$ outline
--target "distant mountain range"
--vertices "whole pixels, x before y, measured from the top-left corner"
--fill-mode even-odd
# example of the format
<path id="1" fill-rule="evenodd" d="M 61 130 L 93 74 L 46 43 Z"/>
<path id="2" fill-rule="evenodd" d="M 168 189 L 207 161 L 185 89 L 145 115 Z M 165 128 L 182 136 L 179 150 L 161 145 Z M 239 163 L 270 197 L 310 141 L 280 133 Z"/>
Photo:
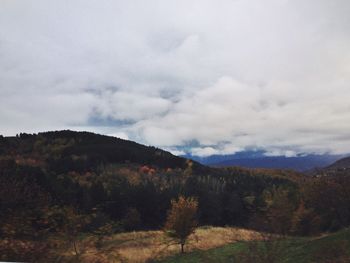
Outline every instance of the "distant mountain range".
<path id="1" fill-rule="evenodd" d="M 287 169 L 291 169 L 299 171 L 305 171 L 326 167 L 332 164 L 336 161 L 340 159 L 345 157 L 345 155 L 329 155 L 331 154 L 316 155 L 312 154 L 293 157 L 279 156 L 266 156 L 264 151 L 245 151 L 230 155 L 215 155 L 206 157 L 202 157 L 187 155 L 183 157 L 190 158 L 199 162 L 205 165 L 220 167 L 231 166 L 240 166 L 250 168 L 266 168 Z"/>

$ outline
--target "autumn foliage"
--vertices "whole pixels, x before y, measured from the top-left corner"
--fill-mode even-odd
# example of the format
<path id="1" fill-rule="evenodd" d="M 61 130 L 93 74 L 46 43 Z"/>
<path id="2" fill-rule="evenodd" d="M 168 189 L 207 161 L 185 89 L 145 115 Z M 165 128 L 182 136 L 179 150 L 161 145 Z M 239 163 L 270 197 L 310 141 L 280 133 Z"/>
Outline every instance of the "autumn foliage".
<path id="1" fill-rule="evenodd" d="M 196 199 L 192 197 L 185 198 L 181 196 L 176 200 L 171 200 L 171 208 L 168 212 L 167 220 L 164 228 L 168 231 L 169 235 L 177 239 L 181 247 L 181 252 L 184 253 L 184 246 L 188 236 L 192 234 L 197 226 L 196 215 L 198 207 L 198 203 Z"/>

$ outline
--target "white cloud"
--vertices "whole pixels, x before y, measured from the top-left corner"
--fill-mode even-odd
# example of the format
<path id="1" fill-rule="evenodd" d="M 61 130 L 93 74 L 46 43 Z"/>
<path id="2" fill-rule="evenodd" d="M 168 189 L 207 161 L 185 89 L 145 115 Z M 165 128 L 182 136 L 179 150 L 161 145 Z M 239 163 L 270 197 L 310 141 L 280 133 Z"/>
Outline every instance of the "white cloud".
<path id="1" fill-rule="evenodd" d="M 196 140 L 191 152 L 200 154 L 228 154 L 247 148 L 265 148 L 271 153 L 291 155 L 303 152 L 330 152 L 341 153 L 350 152 L 350 91 L 349 87 L 350 79 L 350 3 L 346 0 L 312 0 L 308 1 L 266 0 L 175 1 L 132 1 L 92 0 L 86 1 L 2 0 L 0 11 L 0 132 L 9 135 L 20 132 L 33 132 L 63 128 L 84 129 L 107 134 L 117 134 L 143 143 L 175 149 Z"/>
<path id="2" fill-rule="evenodd" d="M 164 114 L 169 109 L 171 105 L 171 101 L 158 97 L 153 97 L 137 93 L 132 93 L 124 91 L 117 91 L 113 93 L 109 92 L 100 97 L 100 103 L 96 105 L 96 109 L 97 113 L 101 115 L 101 117 L 111 117 L 115 119 L 122 120 L 130 120 L 137 121 L 142 120 L 148 118 L 152 118 L 152 116 Z"/>
<path id="3" fill-rule="evenodd" d="M 193 148 L 191 152 L 192 152 L 193 155 L 201 157 L 204 157 L 217 154 L 219 153 L 219 151 L 212 147 L 205 147 L 201 148 L 199 147 L 195 147 L 197 148 Z"/>
<path id="4" fill-rule="evenodd" d="M 297 153 L 291 150 L 285 150 L 285 151 L 278 149 L 273 149 L 269 151 L 264 153 L 265 156 L 281 156 L 292 157 L 296 157 L 297 155 Z"/>

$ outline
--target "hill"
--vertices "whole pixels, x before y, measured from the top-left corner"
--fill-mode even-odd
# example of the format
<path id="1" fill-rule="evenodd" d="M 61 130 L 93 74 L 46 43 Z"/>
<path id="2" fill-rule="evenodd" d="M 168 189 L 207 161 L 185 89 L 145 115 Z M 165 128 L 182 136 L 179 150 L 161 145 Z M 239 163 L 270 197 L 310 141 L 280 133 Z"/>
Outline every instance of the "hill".
<path id="1" fill-rule="evenodd" d="M 331 165 L 326 168 L 329 169 L 350 169 L 350 157 L 345 157 L 347 158 L 343 158 L 337 161 Z"/>
<path id="2" fill-rule="evenodd" d="M 32 164 L 48 164 L 65 167 L 65 169 L 90 169 L 99 164 L 104 163 L 136 163 L 146 165 L 154 165 L 158 167 L 177 168 L 186 168 L 186 159 L 175 156 L 168 152 L 154 147 L 141 145 L 135 142 L 109 136 L 95 134 L 88 132 L 78 132 L 67 130 L 61 131 L 45 132 L 37 134 L 28 134 L 22 133 L 14 137 L 0 137 L 0 157 L 15 157 L 17 162 Z M 203 168 L 203 166 L 195 162 L 193 164 L 195 169 Z M 78 161 L 74 162 L 70 160 L 72 156 Z"/>
<path id="3" fill-rule="evenodd" d="M 328 166 L 323 168 L 315 169 L 311 173 L 315 176 L 333 176 L 350 175 L 350 157 L 346 157 L 341 159 L 340 159 Z"/>
<path id="4" fill-rule="evenodd" d="M 11 200 L 4 194 L 3 198 L 13 206 L 25 200 L 35 203 L 41 202 L 47 206 L 58 205 L 72 206 L 81 211 L 88 212 L 92 209 L 98 207 L 99 211 L 113 220 L 123 220 L 131 208 L 136 210 L 141 216 L 141 228 L 155 228 L 162 225 L 171 199 L 176 197 L 180 194 L 197 196 L 203 204 L 200 208 L 200 222 L 204 224 L 243 224 L 251 213 L 252 206 L 261 205 L 253 201 L 267 191 L 272 191 L 278 185 L 295 192 L 297 188 L 293 172 L 285 172 L 265 170 L 253 170 L 236 168 L 224 169 L 211 168 L 190 160 L 175 156 L 163 150 L 112 137 L 85 132 L 62 131 L 34 134 L 21 134 L 15 137 L 1 137 L 0 142 L 0 159 L 1 189 L 13 189 L 13 194 L 9 191 L 8 196 L 12 195 Z M 33 196 L 28 194 L 34 190 L 42 195 Z"/>

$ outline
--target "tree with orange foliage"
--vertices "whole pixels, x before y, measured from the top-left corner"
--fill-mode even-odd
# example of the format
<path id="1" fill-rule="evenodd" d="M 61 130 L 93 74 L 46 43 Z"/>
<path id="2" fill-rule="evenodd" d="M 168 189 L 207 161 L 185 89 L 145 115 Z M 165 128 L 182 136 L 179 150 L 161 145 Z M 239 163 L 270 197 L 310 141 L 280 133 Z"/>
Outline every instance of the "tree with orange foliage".
<path id="1" fill-rule="evenodd" d="M 184 253 L 184 246 L 189 235 L 193 233 L 197 225 L 196 216 L 198 208 L 198 202 L 195 198 L 191 197 L 186 198 L 183 196 L 179 196 L 178 200 L 173 199 L 171 202 L 171 207 L 168 213 L 167 220 L 165 225 L 165 229 L 167 230 L 168 235 L 178 240 L 181 247 L 181 253 Z"/>

